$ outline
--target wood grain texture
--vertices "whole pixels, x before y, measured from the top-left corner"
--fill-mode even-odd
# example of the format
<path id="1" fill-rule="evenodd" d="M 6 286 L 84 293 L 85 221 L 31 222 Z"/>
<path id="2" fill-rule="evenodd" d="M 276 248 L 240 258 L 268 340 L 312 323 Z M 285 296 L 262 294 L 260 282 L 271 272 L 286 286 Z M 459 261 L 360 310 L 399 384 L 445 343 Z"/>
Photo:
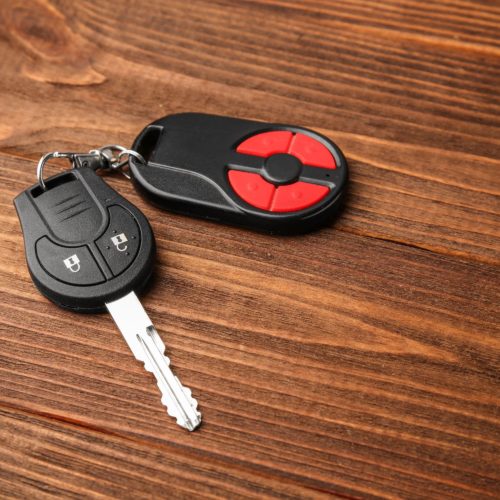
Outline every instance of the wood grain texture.
<path id="1" fill-rule="evenodd" d="M 497 2 L 393 0 L 311 1 L 99 1 L 37 0 L 2 2 L 0 41 L 0 494 L 2 498 L 104 497 L 123 498 L 271 498 L 495 498 L 499 496 L 499 426 L 500 102 L 500 6 Z M 50 150 L 85 150 L 108 143 L 130 144 L 144 124 L 167 113 L 197 111 L 300 124 L 328 134 L 345 152 L 351 168 L 350 190 L 345 209 L 335 224 L 305 236 L 278 238 L 162 212 L 142 201 L 124 178 L 107 176 L 110 184 L 146 212 L 158 239 L 158 262 L 155 282 L 143 301 L 164 340 L 176 371 L 198 398 L 205 419 L 202 428 L 192 435 L 179 430 L 162 409 L 154 382 L 132 358 L 109 316 L 80 316 L 60 310 L 39 295 L 28 276 L 13 197 L 34 182 L 36 159 Z"/>

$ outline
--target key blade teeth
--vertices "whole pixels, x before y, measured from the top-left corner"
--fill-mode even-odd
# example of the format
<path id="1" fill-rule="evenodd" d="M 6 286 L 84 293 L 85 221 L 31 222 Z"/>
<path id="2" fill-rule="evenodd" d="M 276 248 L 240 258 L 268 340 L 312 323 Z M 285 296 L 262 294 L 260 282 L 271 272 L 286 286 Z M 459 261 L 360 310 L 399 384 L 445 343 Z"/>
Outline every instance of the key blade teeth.
<path id="1" fill-rule="evenodd" d="M 194 430 L 201 424 L 201 414 L 197 409 L 197 401 L 192 397 L 190 389 L 183 386 L 179 379 L 173 373 L 170 368 L 170 359 L 164 353 L 164 345 L 153 326 L 147 328 L 145 334 L 136 336 L 144 351 L 144 363 L 145 369 L 151 372 L 155 375 L 156 381 L 162 395 L 161 402 L 167 408 L 167 412 L 171 417 L 176 418 L 177 424 L 190 431 Z"/>
<path id="2" fill-rule="evenodd" d="M 188 387 L 184 387 L 183 385 L 183 389 L 184 393 L 188 399 L 192 397 L 192 392 Z"/>
<path id="3" fill-rule="evenodd" d="M 194 420 L 186 421 L 188 422 L 182 421 L 182 422 L 177 419 L 178 424 L 191 432 L 195 430 L 200 426 L 201 422 L 201 415 L 198 411 L 197 416 L 197 418 L 193 421 Z"/>
<path id="4" fill-rule="evenodd" d="M 196 410 L 196 406 L 195 405 L 193 408 L 193 414 L 192 418 L 189 419 L 183 427 L 184 427 L 190 431 L 193 431 L 201 425 L 202 420 L 202 416 L 200 412 Z M 182 423 L 179 423 L 179 420 L 177 420 L 178 425 L 182 425 Z M 197 406 L 197 404 L 196 400 L 194 400 L 196 403 Z"/>
<path id="5" fill-rule="evenodd" d="M 165 399 L 166 398 L 162 398 L 162 403 L 166 408 L 168 415 L 176 419 L 177 424 L 182 427 L 190 431 L 194 431 L 201 423 L 201 413 L 196 410 L 196 406 L 193 406 L 193 410 L 192 415 L 188 418 L 178 415 L 171 404 L 166 404 Z M 194 400 L 196 403 L 197 404 L 196 400 Z"/>
<path id="6" fill-rule="evenodd" d="M 144 368 L 145 370 L 149 372 L 154 374 L 154 368 L 148 360 L 147 359 L 143 362 Z"/>
<path id="7" fill-rule="evenodd" d="M 172 399 L 172 395 L 167 392 L 163 392 L 161 384 L 157 384 L 162 394 L 161 402 L 166 408 L 169 415 L 177 419 L 177 423 L 188 430 L 193 430 L 199 426 L 201 422 L 201 414 L 198 410 L 198 401 L 191 396 L 191 390 L 187 388 L 183 387 L 183 391 L 186 397 L 180 402 L 184 410 L 180 413 L 177 408 L 179 404 L 179 402 Z"/>
<path id="8" fill-rule="evenodd" d="M 198 402 L 192 395 L 192 391 L 187 387 L 183 387 L 184 392 L 191 405 L 191 407 L 195 410 L 196 410 L 198 406 Z"/>

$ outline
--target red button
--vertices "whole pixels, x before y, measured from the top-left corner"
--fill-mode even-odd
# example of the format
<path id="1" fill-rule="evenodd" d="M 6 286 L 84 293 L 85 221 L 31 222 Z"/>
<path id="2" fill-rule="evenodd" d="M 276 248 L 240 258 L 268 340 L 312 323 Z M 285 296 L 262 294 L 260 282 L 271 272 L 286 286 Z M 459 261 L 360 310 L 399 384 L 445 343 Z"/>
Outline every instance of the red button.
<path id="1" fill-rule="evenodd" d="M 239 153 L 268 157 L 277 153 L 287 153 L 292 137 L 292 133 L 288 131 L 272 131 L 258 134 L 251 137 L 242 142 L 235 150 Z"/>
<path id="2" fill-rule="evenodd" d="M 273 184 L 270 183 L 265 180 L 258 174 L 234 170 L 230 170 L 228 173 L 228 177 L 230 184 L 236 193 L 245 201 L 252 206 L 265 210 L 269 210 L 276 189 Z"/>
<path id="3" fill-rule="evenodd" d="M 317 203 L 327 195 L 329 191 L 329 187 L 302 182 L 297 182 L 292 184 L 278 187 L 275 194 L 270 210 L 274 212 L 289 212 L 302 210 L 311 206 Z"/>
<path id="4" fill-rule="evenodd" d="M 292 140 L 289 148 L 288 153 L 298 157 L 303 163 L 307 165 L 332 169 L 336 168 L 335 160 L 329 150 L 322 144 L 318 141 L 304 134 L 296 133 Z"/>

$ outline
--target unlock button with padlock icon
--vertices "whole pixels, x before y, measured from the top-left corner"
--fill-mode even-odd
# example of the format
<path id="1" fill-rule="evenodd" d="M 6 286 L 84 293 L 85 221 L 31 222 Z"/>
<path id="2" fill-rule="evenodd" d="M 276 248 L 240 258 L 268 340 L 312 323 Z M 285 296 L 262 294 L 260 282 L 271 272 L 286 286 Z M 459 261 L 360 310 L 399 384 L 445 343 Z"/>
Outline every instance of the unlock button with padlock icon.
<path id="1" fill-rule="evenodd" d="M 119 275 L 134 262 L 139 248 L 141 239 L 138 225 L 132 214 L 122 206 L 111 206 L 109 209 L 109 224 L 106 230 L 101 237 L 96 240 L 96 244 L 100 252 L 114 276 Z"/>
<path id="2" fill-rule="evenodd" d="M 115 246 L 118 251 L 123 252 L 127 250 L 128 246 L 126 243 L 128 242 L 127 235 L 126 237 L 125 233 L 122 233 L 115 236 L 111 237 L 111 241 Z"/>

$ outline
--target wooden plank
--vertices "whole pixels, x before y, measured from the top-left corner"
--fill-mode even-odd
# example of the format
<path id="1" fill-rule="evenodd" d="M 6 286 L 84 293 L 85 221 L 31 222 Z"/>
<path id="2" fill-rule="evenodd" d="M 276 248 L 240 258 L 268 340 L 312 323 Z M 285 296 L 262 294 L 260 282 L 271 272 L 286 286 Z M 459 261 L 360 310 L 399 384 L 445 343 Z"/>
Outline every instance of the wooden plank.
<path id="1" fill-rule="evenodd" d="M 380 7 L 378 2 L 353 2 L 347 10 L 343 2 L 280 2 L 245 3 L 173 1 L 161 6 L 152 1 L 138 9 L 119 2 L 58 2 L 51 4 L 39 1 L 27 8 L 21 1 L 3 5 L 6 32 L 0 42 L 2 77 L 0 84 L 0 105 L 4 117 L 0 130 L 0 151 L 35 158 L 52 149 L 84 150 L 111 142 L 130 144 L 143 125 L 166 113 L 192 110 L 295 123 L 316 128 L 333 138 L 346 152 L 353 173 L 348 207 L 338 227 L 342 230 L 488 263 L 498 264 L 500 179 L 496 173 L 500 156 L 498 83 L 500 74 L 497 43 L 500 9 L 465 2 L 433 3 L 423 10 L 421 2 L 390 2 Z"/>
<path id="2" fill-rule="evenodd" d="M 159 246 L 157 277 L 144 302 L 164 339 L 177 372 L 200 400 L 206 423 L 194 436 L 179 432 L 159 405 L 157 391 L 149 376 L 132 359 L 109 316 L 85 316 L 85 322 L 73 313 L 60 311 L 37 294 L 25 268 L 17 219 L 9 200 L 33 175 L 34 162 L 0 157 L 2 213 L 0 316 L 2 402 L 12 408 L 65 420 L 106 434 L 142 441 L 156 447 L 168 444 L 211 463 L 234 464 L 250 473 L 278 478 L 319 491 L 358 496 L 411 496 L 417 487 L 432 496 L 460 498 L 494 497 L 498 468 L 498 401 L 496 397 L 499 343 L 497 317 L 498 269 L 486 264 L 465 261 L 327 228 L 312 234 L 292 238 L 277 238 L 185 218 L 156 210 L 139 199 L 130 184 L 120 177 L 107 179 L 133 202 L 142 207 L 153 225 Z M 11 176 L 16 165 L 20 174 Z"/>
<path id="3" fill-rule="evenodd" d="M 251 1 L 123 1 L 14 0 L 0 4 L 0 111 L 0 491 L 1 497 L 145 497 L 316 498 L 498 498 L 499 476 L 499 244 L 500 6 L 495 3 L 455 0 Z M 202 428 L 193 435 L 180 431 L 162 409 L 152 378 L 134 361 L 108 315 L 84 317 L 60 310 L 37 293 L 26 270 L 21 234 L 11 199 L 34 181 L 35 159 L 49 150 L 86 150 L 109 142 L 129 144 L 144 124 L 167 113 L 197 111 L 306 125 L 332 137 L 347 154 L 352 172 L 346 207 L 336 223 L 310 235 L 277 238 L 175 215 L 149 206 L 122 176 L 107 176 L 109 183 L 146 212 L 158 239 L 158 266 L 153 286 L 143 301 L 166 344 L 176 370 L 198 398 L 205 418 Z"/>
<path id="4" fill-rule="evenodd" d="M 261 475 L 247 473 L 235 465 L 225 464 L 223 468 L 219 464 L 205 460 L 177 447 L 164 443 L 159 446 L 151 446 L 139 439 L 130 439 L 102 433 L 98 430 L 13 409 L 0 407 L 0 419 L 3 433 L 15 436 L 14 440 L 0 441 L 0 490 L 5 494 L 35 498 L 53 498 L 58 496 L 66 498 L 97 497 L 132 498 L 158 498 L 162 497 L 189 498 L 200 496 L 207 498 L 252 498 L 257 492 L 263 498 L 326 498 L 325 494 L 309 490 L 287 481 L 274 479 Z"/>

